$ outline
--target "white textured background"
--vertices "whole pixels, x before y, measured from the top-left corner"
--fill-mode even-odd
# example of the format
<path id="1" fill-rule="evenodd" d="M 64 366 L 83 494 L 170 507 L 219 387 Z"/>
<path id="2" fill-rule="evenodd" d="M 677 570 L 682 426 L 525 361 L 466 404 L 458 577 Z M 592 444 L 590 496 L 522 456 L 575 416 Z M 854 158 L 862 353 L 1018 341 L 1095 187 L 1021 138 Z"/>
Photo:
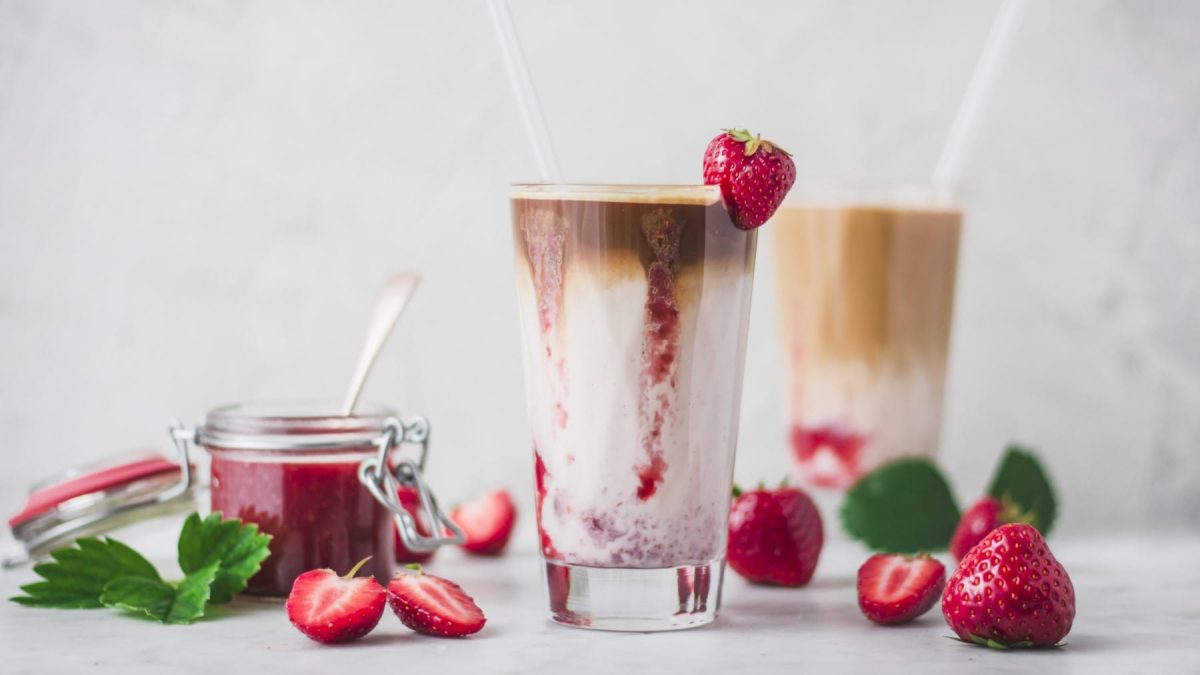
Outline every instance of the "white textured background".
<path id="1" fill-rule="evenodd" d="M 217 403 L 276 395 L 341 395 L 377 285 L 392 269 L 418 267 L 427 280 L 378 366 L 367 397 L 431 416 L 436 430 L 431 479 L 450 500 L 501 482 L 530 494 L 505 184 L 536 174 L 482 2 L 0 1 L 0 511 L 14 511 L 28 482 L 64 464 L 140 445 L 164 445 L 163 424 L 172 415 L 195 420 Z M 1200 2 L 1032 2 L 965 171 L 968 226 L 963 246 L 943 456 L 963 501 L 981 489 L 1004 442 L 1015 437 L 1042 448 L 1061 487 L 1065 530 L 1158 526 L 1200 530 Z M 663 2 L 514 0 L 513 11 L 563 164 L 571 180 L 697 182 L 705 143 L 721 126 L 744 125 L 764 132 L 798 155 L 802 178 L 913 180 L 929 173 L 997 5 L 994 1 Z M 748 360 L 738 475 L 744 483 L 783 475 L 785 456 L 770 234 L 763 240 Z"/>

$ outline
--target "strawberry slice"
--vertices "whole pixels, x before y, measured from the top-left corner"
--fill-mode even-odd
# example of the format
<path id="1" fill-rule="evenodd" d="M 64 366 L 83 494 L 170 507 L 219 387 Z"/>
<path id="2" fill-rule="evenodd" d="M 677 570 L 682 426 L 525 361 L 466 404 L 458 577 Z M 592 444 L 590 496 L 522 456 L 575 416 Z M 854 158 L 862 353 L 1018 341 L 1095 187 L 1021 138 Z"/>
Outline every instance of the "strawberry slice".
<path id="1" fill-rule="evenodd" d="M 297 577 L 286 602 L 287 615 L 292 624 L 308 637 L 318 642 L 330 644 L 352 641 L 369 633 L 378 623 L 383 613 L 386 601 L 385 590 L 374 577 L 355 578 L 356 574 L 369 558 L 359 561 L 345 576 L 340 577 L 331 569 L 310 570 Z"/>
<path id="2" fill-rule="evenodd" d="M 446 579 L 425 573 L 418 565 L 412 565 L 399 573 L 387 586 L 388 601 L 393 610 L 403 623 L 414 631 L 430 635 L 446 637 L 461 637 L 475 633 L 482 629 L 486 621 L 486 617 L 470 596 L 466 594 L 460 586 Z"/>
<path id="3" fill-rule="evenodd" d="M 912 620 L 928 611 L 937 601 L 945 584 L 946 575 L 944 565 L 926 554 L 913 557 L 899 554 L 876 554 L 867 559 L 858 572 L 857 585 L 859 606 L 865 616 L 876 623 L 885 624 L 897 624 Z"/>
<path id="4" fill-rule="evenodd" d="M 509 540 L 515 525 L 516 511 L 514 503 L 507 490 L 500 489 L 455 507 L 451 514 L 451 519 L 462 528 L 466 538 L 463 548 L 470 553 L 481 555 L 498 555 L 502 553 Z"/>

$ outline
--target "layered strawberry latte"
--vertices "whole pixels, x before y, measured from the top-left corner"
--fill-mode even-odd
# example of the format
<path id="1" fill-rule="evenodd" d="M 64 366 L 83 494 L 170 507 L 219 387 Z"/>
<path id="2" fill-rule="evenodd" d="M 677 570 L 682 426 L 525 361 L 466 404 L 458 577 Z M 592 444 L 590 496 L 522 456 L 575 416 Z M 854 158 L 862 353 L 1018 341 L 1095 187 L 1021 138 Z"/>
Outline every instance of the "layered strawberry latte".
<path id="1" fill-rule="evenodd" d="M 722 555 L 736 436 L 747 322 L 757 235 L 733 227 L 716 187 L 527 186 L 514 188 L 512 198 L 517 260 L 517 284 L 524 338 L 527 396 L 537 475 L 537 512 L 543 555 L 550 560 L 597 567 L 661 568 L 708 563 Z"/>
<path id="2" fill-rule="evenodd" d="M 737 149 L 727 166 L 753 165 L 740 179 L 762 183 L 729 185 L 714 179 L 704 186 L 516 185 L 511 191 L 518 294 L 523 342 L 527 401 L 536 476 L 536 514 L 555 621 L 598 628 L 658 630 L 708 623 L 715 617 L 726 536 L 757 236 L 753 230 L 772 212 L 793 179 L 795 170 L 776 183 L 784 153 L 764 143 L 747 154 L 745 141 L 723 134 Z"/>

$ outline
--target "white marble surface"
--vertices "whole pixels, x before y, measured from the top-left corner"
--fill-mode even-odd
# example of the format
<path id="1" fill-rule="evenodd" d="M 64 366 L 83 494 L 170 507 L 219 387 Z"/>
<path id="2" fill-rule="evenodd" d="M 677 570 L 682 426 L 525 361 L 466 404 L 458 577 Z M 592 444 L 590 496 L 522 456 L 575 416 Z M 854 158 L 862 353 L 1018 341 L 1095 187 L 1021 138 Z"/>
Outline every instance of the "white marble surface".
<path id="1" fill-rule="evenodd" d="M 506 184 L 536 174 L 483 1 L 279 0 L 0 0 L 0 478 L 0 514 L 18 509 L 25 485 L 67 464 L 142 445 L 165 446 L 166 419 L 197 420 L 209 406 L 258 396 L 339 395 L 352 368 L 374 287 L 394 268 L 417 267 L 426 280 L 381 359 L 364 395 L 431 418 L 435 429 L 431 480 L 449 502 L 503 483 L 531 504 L 530 457 L 523 405 Z M 966 218 L 942 455 L 964 502 L 978 493 L 1002 444 L 1015 438 L 1042 448 L 1062 491 L 1066 533 L 1163 525 L 1200 529 L 1200 109 L 1200 3 L 1186 0 L 1059 0 L 1031 3 L 965 169 Z M 919 180 L 929 174 L 999 0 L 744 0 L 566 2 L 511 0 L 513 12 L 564 168 L 572 180 L 695 182 L 704 145 L 719 127 L 747 124 L 795 152 L 803 179 Z M 737 473 L 740 482 L 777 481 L 787 465 L 769 226 L 761 240 L 749 344 Z"/>
<path id="2" fill-rule="evenodd" d="M 288 624 L 280 602 L 238 599 L 212 619 L 189 626 L 162 626 L 107 610 L 73 611 L 30 609 L 0 602 L 0 646 L 5 674 L 104 672 L 135 674 L 172 672 L 269 673 L 570 673 L 574 675 L 623 673 L 683 675 L 689 673 L 861 673 L 905 672 L 962 674 L 975 672 L 1050 673 L 1197 673 L 1200 663 L 1200 542 L 1194 537 L 1142 536 L 1051 540 L 1052 547 L 1071 575 L 1078 594 L 1078 617 L 1064 647 L 1055 650 L 1002 652 L 955 643 L 936 608 L 913 624 L 897 627 L 876 627 L 858 614 L 853 576 L 865 553 L 849 541 L 836 541 L 826 547 L 812 585 L 796 590 L 752 587 L 731 573 L 727 576 L 721 617 L 711 627 L 666 634 L 603 633 L 556 626 L 547 619 L 537 561 L 527 548 L 496 560 L 468 559 L 457 551 L 441 552 L 429 569 L 458 581 L 475 597 L 490 619 L 481 634 L 466 640 L 434 639 L 410 633 L 389 611 L 373 633 L 357 643 L 333 648 L 312 643 Z M 170 552 L 169 531 L 165 528 L 150 536 L 128 540 L 149 552 Z M 28 569 L 0 573 L 0 593 L 7 597 L 33 576 Z"/>

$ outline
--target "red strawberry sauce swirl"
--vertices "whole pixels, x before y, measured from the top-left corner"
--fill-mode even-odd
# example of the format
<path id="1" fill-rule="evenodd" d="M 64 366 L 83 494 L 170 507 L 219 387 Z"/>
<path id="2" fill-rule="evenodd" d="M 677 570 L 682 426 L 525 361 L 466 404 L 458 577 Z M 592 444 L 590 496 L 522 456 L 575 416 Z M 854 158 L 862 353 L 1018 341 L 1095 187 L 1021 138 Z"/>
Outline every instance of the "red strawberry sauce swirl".
<path id="1" fill-rule="evenodd" d="M 560 559 L 559 553 L 554 546 L 541 521 L 542 517 L 542 509 L 546 493 L 546 480 L 547 472 L 541 456 L 535 444 L 534 452 L 535 458 L 535 479 L 536 493 L 535 500 L 536 516 L 541 542 L 542 553 L 548 559 Z"/>
<path id="2" fill-rule="evenodd" d="M 672 219 L 670 209 L 660 208 L 647 213 L 642 222 L 642 231 L 654 257 L 647 268 L 647 293 L 645 305 L 639 404 L 639 424 L 645 463 L 635 467 L 638 479 L 637 497 L 644 501 L 652 498 L 663 479 L 667 466 L 663 456 L 663 428 L 669 416 L 675 388 L 680 326 L 680 314 L 674 276 L 677 266 L 681 233 L 681 227 Z"/>

